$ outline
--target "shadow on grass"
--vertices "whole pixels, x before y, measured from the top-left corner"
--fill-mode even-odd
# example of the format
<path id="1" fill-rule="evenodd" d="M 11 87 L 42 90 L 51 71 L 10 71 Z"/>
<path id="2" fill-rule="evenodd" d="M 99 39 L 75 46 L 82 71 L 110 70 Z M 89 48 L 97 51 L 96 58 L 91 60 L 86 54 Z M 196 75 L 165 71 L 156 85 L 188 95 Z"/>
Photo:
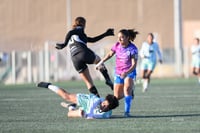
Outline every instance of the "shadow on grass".
<path id="1" fill-rule="evenodd" d="M 129 117 L 128 118 L 166 118 L 170 118 L 173 117 L 171 118 L 178 117 L 196 117 L 200 116 L 200 114 L 178 114 L 174 115 L 133 115 Z M 110 118 L 112 119 L 125 118 L 126 118 L 128 117 L 124 117 L 123 115 L 114 115 Z"/>

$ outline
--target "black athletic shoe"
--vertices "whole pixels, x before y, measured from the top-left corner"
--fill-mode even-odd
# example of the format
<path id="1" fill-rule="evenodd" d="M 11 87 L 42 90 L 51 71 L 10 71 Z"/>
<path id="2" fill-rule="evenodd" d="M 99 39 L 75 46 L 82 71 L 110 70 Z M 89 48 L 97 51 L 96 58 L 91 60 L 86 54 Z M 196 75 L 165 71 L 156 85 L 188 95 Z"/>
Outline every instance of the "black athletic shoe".
<path id="1" fill-rule="evenodd" d="M 49 85 L 51 85 L 51 83 L 45 82 L 41 82 L 37 84 L 37 87 L 48 88 Z"/>
<path id="2" fill-rule="evenodd" d="M 128 118 L 131 117 L 130 113 L 125 112 L 124 115 L 124 117 Z"/>
<path id="3" fill-rule="evenodd" d="M 106 80 L 106 82 L 105 82 L 111 89 L 112 91 L 114 86 L 111 80 Z"/>

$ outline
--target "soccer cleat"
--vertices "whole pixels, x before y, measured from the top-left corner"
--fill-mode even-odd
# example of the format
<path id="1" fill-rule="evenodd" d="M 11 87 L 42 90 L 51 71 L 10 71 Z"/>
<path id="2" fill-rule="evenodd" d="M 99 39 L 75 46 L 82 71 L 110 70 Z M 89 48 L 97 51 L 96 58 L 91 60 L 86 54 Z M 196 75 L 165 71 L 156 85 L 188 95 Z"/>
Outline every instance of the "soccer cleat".
<path id="1" fill-rule="evenodd" d="M 127 117 L 131 117 L 130 113 L 126 112 L 124 113 L 124 117 L 129 118 Z"/>
<path id="2" fill-rule="evenodd" d="M 143 88 L 142 92 L 145 93 L 147 90 L 147 88 Z"/>
<path id="3" fill-rule="evenodd" d="M 106 82 L 106 86 L 107 84 L 111 89 L 112 90 L 113 90 L 113 86 L 114 86 L 111 80 L 106 80 L 105 84 Z"/>
<path id="4" fill-rule="evenodd" d="M 37 84 L 37 87 L 48 88 L 49 85 L 51 85 L 51 83 L 45 82 L 41 82 Z"/>
<path id="5" fill-rule="evenodd" d="M 148 88 L 143 86 L 143 88 L 142 92 L 145 92 L 143 93 L 147 92 Z"/>

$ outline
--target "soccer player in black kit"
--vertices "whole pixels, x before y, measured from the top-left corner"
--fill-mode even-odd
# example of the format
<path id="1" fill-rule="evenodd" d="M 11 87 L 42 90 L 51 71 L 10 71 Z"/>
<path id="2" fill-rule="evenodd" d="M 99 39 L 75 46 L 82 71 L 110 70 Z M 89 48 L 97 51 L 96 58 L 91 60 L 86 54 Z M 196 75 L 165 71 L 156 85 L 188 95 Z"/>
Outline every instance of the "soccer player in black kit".
<path id="1" fill-rule="evenodd" d="M 98 36 L 94 37 L 89 37 L 85 34 L 84 29 L 85 29 L 86 21 L 84 17 L 77 17 L 74 22 L 73 28 L 67 34 L 64 43 L 57 43 L 56 46 L 57 49 L 62 49 L 68 45 L 69 45 L 70 49 L 71 57 L 73 64 L 77 72 L 79 72 L 80 77 L 82 78 L 90 92 L 98 96 L 99 96 L 99 94 L 94 84 L 89 71 L 87 64 L 96 64 L 100 62 L 101 58 L 92 51 L 92 50 L 87 47 L 87 42 L 89 42 L 93 43 L 102 39 L 107 36 L 113 36 L 114 34 L 114 29 L 109 29 L 104 33 Z M 109 76 L 106 68 L 104 64 L 102 64 L 98 69 L 103 75 L 106 81 L 105 83 L 109 86 L 110 86 L 113 91 L 113 84 Z"/>

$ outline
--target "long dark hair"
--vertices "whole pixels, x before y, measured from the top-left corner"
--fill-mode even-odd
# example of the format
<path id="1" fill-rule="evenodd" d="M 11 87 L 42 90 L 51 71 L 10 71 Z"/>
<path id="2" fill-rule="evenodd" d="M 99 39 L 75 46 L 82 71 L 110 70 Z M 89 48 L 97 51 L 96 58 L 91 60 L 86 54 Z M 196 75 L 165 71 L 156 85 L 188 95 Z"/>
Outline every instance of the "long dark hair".
<path id="1" fill-rule="evenodd" d="M 137 33 L 138 34 L 140 33 L 134 29 L 123 29 L 119 31 L 121 33 L 127 37 L 129 37 L 129 41 L 134 41 L 136 37 Z"/>

